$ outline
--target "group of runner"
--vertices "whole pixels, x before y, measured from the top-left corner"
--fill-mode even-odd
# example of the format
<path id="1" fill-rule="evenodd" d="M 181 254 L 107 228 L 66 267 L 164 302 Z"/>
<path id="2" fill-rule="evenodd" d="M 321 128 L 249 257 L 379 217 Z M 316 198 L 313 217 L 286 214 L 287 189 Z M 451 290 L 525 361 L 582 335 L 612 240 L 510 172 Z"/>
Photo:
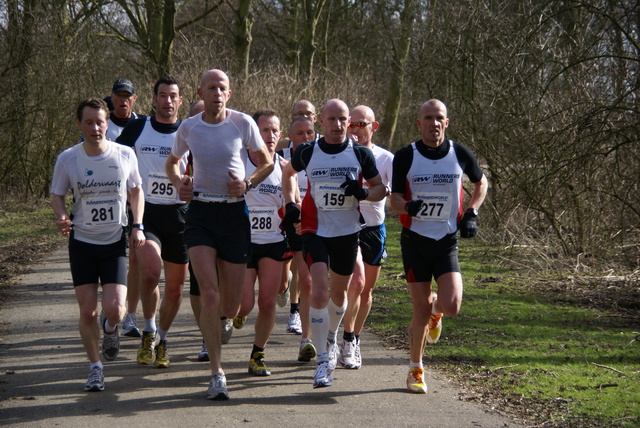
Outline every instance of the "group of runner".
<path id="1" fill-rule="evenodd" d="M 85 391 L 104 390 L 104 373 L 99 351 L 107 361 L 115 359 L 119 350 L 118 324 L 122 323 L 122 334 L 142 338 L 136 362 L 161 368 L 169 367 L 167 335 L 181 305 L 184 284 L 189 270 L 191 305 L 204 341 L 197 360 L 210 362 L 211 376 L 206 398 L 217 400 L 229 399 L 221 357 L 221 344 L 228 342 L 233 328 L 242 328 L 254 306 L 256 284 L 258 309 L 247 371 L 255 376 L 270 376 L 265 349 L 275 324 L 276 306 L 290 296 L 291 306 L 287 331 L 302 336 L 297 361 L 306 362 L 316 359 L 313 388 L 331 386 L 336 365 L 357 370 L 362 364 L 359 336 L 371 307 L 372 291 L 386 257 L 385 202 L 390 195 L 390 207 L 400 215 L 402 256 L 414 313 L 409 327 L 410 363 L 406 389 L 425 394 L 422 359 L 425 344 L 439 341 L 443 315 L 456 316 L 461 305 L 462 283 L 457 254 L 457 230 L 463 238 L 476 235 L 476 218 L 487 191 L 487 181 L 470 150 L 444 137 L 448 122 L 446 106 L 438 100 L 429 100 L 420 107 L 417 123 L 422 138 L 393 154 L 371 142 L 378 127 L 373 110 L 365 105 L 350 109 L 341 99 L 325 101 L 318 116 L 312 103 L 301 99 L 292 108 L 288 137 L 283 140 L 280 117 L 274 110 L 258 110 L 253 117 L 226 107 L 232 93 L 227 74 L 215 68 L 204 73 L 197 91 L 201 100 L 190 107 L 190 117 L 182 121 L 177 117 L 182 101 L 179 83 L 170 75 L 157 80 L 153 93 L 154 116 L 134 118 L 135 89 L 128 79 L 115 80 L 110 98 L 111 112 L 104 100 L 89 97 L 78 105 L 77 118 L 83 141 L 59 154 L 52 181 L 52 203 L 60 232 L 69 236 L 69 255 L 74 288 L 80 308 L 80 335 L 91 365 Z M 465 173 L 474 186 L 467 210 L 463 211 L 462 178 Z M 135 315 L 140 300 L 145 324 L 140 333 Z M 70 189 L 74 199 L 68 215 L 64 199 Z M 165 282 L 163 298 L 158 287 L 163 267 Z M 344 320 L 343 340 L 338 345 L 338 329 Z M 99 284 L 102 288 L 102 311 L 98 311 Z M 316 133 L 314 124 L 318 118 L 323 136 Z M 436 279 L 438 293 L 432 292 L 432 279 Z"/>

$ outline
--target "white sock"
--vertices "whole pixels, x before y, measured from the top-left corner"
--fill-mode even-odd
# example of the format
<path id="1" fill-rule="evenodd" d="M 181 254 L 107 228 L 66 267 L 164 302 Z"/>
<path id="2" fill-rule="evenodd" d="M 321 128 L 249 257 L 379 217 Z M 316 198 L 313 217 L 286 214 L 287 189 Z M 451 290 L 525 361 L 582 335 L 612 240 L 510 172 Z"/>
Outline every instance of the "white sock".
<path id="1" fill-rule="evenodd" d="M 311 335 L 317 351 L 318 357 L 318 361 L 327 361 L 327 355 L 326 340 L 329 328 L 329 313 L 327 308 L 318 309 L 311 306 L 309 311 L 311 323 Z"/>
<path id="2" fill-rule="evenodd" d="M 104 328 L 104 332 L 108 334 L 111 334 L 115 332 L 117 326 L 111 326 L 108 319 L 105 319 Z"/>
<path id="3" fill-rule="evenodd" d="M 150 318 L 152 319 L 146 319 L 145 317 L 145 324 L 143 330 L 143 331 L 153 333 L 155 333 L 157 329 L 156 326 L 156 322 L 155 317 Z"/>
<path id="4" fill-rule="evenodd" d="M 432 303 L 432 315 L 436 315 L 436 316 L 441 314 L 443 312 L 437 311 L 436 306 L 437 299 L 434 299 Z"/>
<path id="5" fill-rule="evenodd" d="M 90 371 L 97 367 L 98 368 L 102 369 L 103 367 L 102 363 L 100 360 L 94 363 L 90 363 Z"/>
<path id="6" fill-rule="evenodd" d="M 412 361 L 410 361 L 410 368 L 424 368 L 422 360 L 421 362 L 416 363 Z"/>
<path id="7" fill-rule="evenodd" d="M 337 336 L 340 325 L 347 307 L 346 299 L 343 306 L 341 307 L 338 306 L 330 299 L 327 307 L 329 318 L 329 329 L 327 338 L 331 343 L 335 343 L 337 340 Z"/>
<path id="8" fill-rule="evenodd" d="M 157 331 L 157 335 L 159 336 L 159 340 L 166 340 L 166 336 L 168 332 L 167 330 L 163 330 L 162 328 L 158 328 Z"/>

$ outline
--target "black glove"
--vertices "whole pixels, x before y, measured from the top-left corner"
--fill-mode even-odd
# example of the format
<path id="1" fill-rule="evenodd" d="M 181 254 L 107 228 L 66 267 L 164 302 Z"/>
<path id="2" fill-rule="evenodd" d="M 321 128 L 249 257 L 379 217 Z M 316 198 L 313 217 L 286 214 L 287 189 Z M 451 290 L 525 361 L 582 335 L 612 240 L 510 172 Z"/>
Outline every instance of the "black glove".
<path id="1" fill-rule="evenodd" d="M 408 201 L 405 205 L 405 209 L 410 216 L 416 216 L 419 212 L 423 204 L 423 200 L 417 199 L 419 200 L 414 200 Z"/>
<path id="2" fill-rule="evenodd" d="M 288 224 L 292 225 L 300 222 L 300 210 L 294 202 L 290 202 L 285 205 L 285 213 L 283 219 L 283 224 Z"/>
<path id="3" fill-rule="evenodd" d="M 459 228 L 460 230 L 460 236 L 463 238 L 470 238 L 475 236 L 477 232 L 477 214 L 476 214 L 468 209 L 463 216 L 460 222 Z"/>
<path id="4" fill-rule="evenodd" d="M 368 190 L 360 186 L 357 180 L 352 179 L 347 175 L 345 176 L 346 182 L 342 183 L 340 187 L 345 189 L 344 196 L 353 196 L 360 201 L 366 199 L 369 193 Z"/>

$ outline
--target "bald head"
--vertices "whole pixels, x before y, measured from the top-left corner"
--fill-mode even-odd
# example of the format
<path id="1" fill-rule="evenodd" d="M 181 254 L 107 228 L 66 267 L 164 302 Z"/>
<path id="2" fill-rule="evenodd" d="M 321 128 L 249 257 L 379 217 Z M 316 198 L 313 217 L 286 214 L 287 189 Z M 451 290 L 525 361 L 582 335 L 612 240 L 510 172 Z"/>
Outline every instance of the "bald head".
<path id="1" fill-rule="evenodd" d="M 369 106 L 359 105 L 351 110 L 350 115 L 349 135 L 352 139 L 360 144 L 371 148 L 372 144 L 372 136 L 377 130 L 379 126 L 378 122 L 375 121 L 375 116 L 373 111 Z"/>
<path id="2" fill-rule="evenodd" d="M 353 117 L 355 114 L 357 117 L 357 121 L 361 121 L 362 120 L 371 122 L 375 122 L 375 115 L 373 111 L 370 107 L 363 105 L 359 105 L 351 110 L 350 114 L 352 117 L 351 121 L 356 121 Z"/>
<path id="3" fill-rule="evenodd" d="M 346 138 L 347 128 L 349 124 L 349 110 L 347 104 L 343 101 L 339 99 L 330 99 L 323 105 L 320 120 L 325 140 L 328 144 L 341 144 Z"/>
<path id="4" fill-rule="evenodd" d="M 202 118 L 204 121 L 213 124 L 222 122 L 226 117 L 226 104 L 232 93 L 229 84 L 229 79 L 226 73 L 218 69 L 211 69 L 204 73 L 201 79 L 198 91 L 198 95 L 204 102 L 204 112 Z"/>
<path id="5" fill-rule="evenodd" d="M 445 104 L 441 101 L 437 99 L 432 99 L 425 101 L 421 106 L 419 112 L 420 116 L 422 116 L 422 114 L 423 110 L 429 107 L 432 107 L 440 110 L 444 112 L 445 117 L 447 117 L 447 108 Z"/>
<path id="6" fill-rule="evenodd" d="M 299 117 L 305 117 L 314 122 L 315 122 L 317 118 L 315 106 L 307 100 L 303 99 L 296 102 L 292 107 L 291 118 L 292 120 Z"/>
<path id="7" fill-rule="evenodd" d="M 446 129 L 450 123 L 447 117 L 447 109 L 444 103 L 436 99 L 432 99 L 423 103 L 419 111 L 419 116 L 416 122 L 421 134 L 423 143 L 431 147 L 437 147 L 444 142 Z"/>
<path id="8" fill-rule="evenodd" d="M 189 117 L 191 117 L 203 111 L 204 111 L 204 102 L 203 100 L 199 100 L 193 103 L 192 103 L 189 109 Z"/>
<path id="9" fill-rule="evenodd" d="M 208 81 L 212 79 L 219 80 L 226 82 L 227 86 L 229 85 L 229 78 L 227 74 L 223 71 L 218 69 L 210 69 L 203 74 L 200 81 L 200 87 L 202 88 L 203 84 Z"/>

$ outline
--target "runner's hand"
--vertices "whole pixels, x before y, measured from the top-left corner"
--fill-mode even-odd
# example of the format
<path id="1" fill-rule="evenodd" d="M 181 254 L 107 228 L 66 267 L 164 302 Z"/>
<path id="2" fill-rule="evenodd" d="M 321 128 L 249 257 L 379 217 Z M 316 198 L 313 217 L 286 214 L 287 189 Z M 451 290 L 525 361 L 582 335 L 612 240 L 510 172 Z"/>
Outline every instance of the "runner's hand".
<path id="1" fill-rule="evenodd" d="M 300 222 L 300 210 L 294 202 L 288 202 L 285 207 L 285 214 L 283 218 L 283 223 L 292 225 Z"/>
<path id="2" fill-rule="evenodd" d="M 460 222 L 459 228 L 460 230 L 460 236 L 463 238 L 471 238 L 475 236 L 477 232 L 477 217 L 471 213 L 465 212 Z"/>
<path id="3" fill-rule="evenodd" d="M 231 196 L 236 197 L 243 197 L 245 194 L 246 186 L 245 182 L 241 180 L 237 177 L 230 171 L 227 172 L 231 180 L 227 182 L 228 191 Z"/>
<path id="4" fill-rule="evenodd" d="M 349 178 L 349 175 L 345 175 L 346 182 L 342 183 L 340 187 L 344 188 L 344 192 L 345 196 L 353 196 L 360 201 L 366 199 L 369 193 L 368 190 L 360 186 L 357 180 Z"/>
<path id="5" fill-rule="evenodd" d="M 420 199 L 416 200 L 414 200 L 408 201 L 405 205 L 405 209 L 410 216 L 417 216 L 424 202 Z"/>
<path id="6" fill-rule="evenodd" d="M 193 181 L 192 177 L 186 175 L 181 178 L 181 184 L 178 190 L 179 199 L 182 201 L 190 201 L 194 198 L 193 189 L 194 189 L 193 185 Z"/>

